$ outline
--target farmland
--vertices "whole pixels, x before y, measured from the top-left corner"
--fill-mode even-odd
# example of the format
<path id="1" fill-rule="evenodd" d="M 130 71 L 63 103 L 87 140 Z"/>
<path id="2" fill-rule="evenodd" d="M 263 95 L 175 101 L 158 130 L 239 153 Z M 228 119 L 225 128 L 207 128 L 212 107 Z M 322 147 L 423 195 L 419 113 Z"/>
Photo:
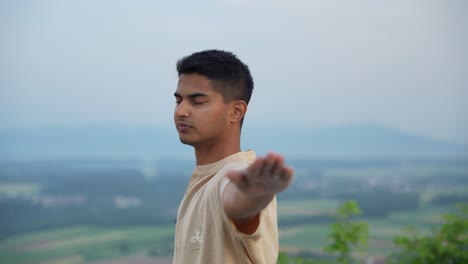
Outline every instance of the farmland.
<path id="1" fill-rule="evenodd" d="M 0 206 L 2 214 L 0 232 L 0 263 L 105 263 L 109 261 L 121 263 L 170 263 L 173 247 L 174 223 L 178 205 L 187 184 L 191 166 L 188 162 L 176 167 L 167 162 L 148 163 L 135 160 L 94 162 L 78 161 L 16 162 L 0 163 Z M 406 226 L 416 226 L 422 232 L 429 232 L 442 221 L 441 214 L 451 211 L 455 202 L 466 202 L 468 197 L 468 160 L 295 160 L 296 178 L 290 189 L 278 195 L 278 209 L 280 244 L 281 250 L 295 255 L 312 256 L 323 254 L 335 210 L 344 200 L 355 199 L 365 213 L 355 220 L 369 222 L 370 234 L 368 246 L 360 255 L 383 256 L 393 251 L 393 236 L 403 233 Z"/>

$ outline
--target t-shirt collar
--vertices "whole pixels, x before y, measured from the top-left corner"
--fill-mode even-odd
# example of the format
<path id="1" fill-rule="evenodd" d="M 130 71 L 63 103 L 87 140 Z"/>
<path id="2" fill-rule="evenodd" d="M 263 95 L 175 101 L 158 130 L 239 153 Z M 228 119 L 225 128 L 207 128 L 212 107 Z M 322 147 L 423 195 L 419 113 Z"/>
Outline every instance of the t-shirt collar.
<path id="1" fill-rule="evenodd" d="M 218 171 L 224 166 L 229 163 L 236 161 L 243 160 L 249 160 L 253 161 L 256 157 L 254 150 L 250 150 L 246 151 L 241 151 L 226 157 L 216 162 L 208 164 L 196 166 L 195 171 L 194 169 L 194 174 L 199 175 L 209 175 Z"/>

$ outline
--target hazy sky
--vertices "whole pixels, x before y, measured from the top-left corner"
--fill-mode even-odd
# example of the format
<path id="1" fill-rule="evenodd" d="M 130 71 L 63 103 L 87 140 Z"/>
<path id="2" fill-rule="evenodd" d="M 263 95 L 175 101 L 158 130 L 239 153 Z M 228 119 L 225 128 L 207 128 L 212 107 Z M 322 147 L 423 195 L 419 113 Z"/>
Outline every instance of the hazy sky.
<path id="1" fill-rule="evenodd" d="M 291 125 L 293 129 L 334 124 L 374 121 L 407 131 L 455 142 L 468 142 L 468 1 L 422 1 L 399 0 L 391 1 L 367 0 L 357 1 L 241 0 L 211 1 L 0 1 L 0 115 L 2 127 L 27 126 L 50 124 L 115 123 L 142 125 L 172 126 L 173 98 L 177 80 L 175 62 L 181 57 L 200 50 L 213 48 L 231 50 L 251 68 L 255 83 L 255 88 L 245 125 L 276 126 Z"/>

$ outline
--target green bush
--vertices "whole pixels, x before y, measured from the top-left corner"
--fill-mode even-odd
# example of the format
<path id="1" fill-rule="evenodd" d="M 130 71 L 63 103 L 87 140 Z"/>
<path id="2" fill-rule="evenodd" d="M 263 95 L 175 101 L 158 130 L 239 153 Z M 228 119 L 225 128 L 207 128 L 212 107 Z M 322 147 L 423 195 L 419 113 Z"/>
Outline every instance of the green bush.
<path id="1" fill-rule="evenodd" d="M 416 228 L 412 227 L 407 230 L 407 235 L 403 235 L 395 237 L 394 242 L 396 246 L 400 248 L 398 252 L 393 254 L 389 258 L 389 263 L 396 264 L 447 264 L 468 263 L 468 203 L 457 204 L 455 212 L 444 215 L 444 224 L 439 228 L 435 229 L 431 235 L 421 236 Z"/>
<path id="2" fill-rule="evenodd" d="M 390 255 L 387 259 L 387 264 L 455 264 L 468 263 L 468 203 L 461 203 L 456 205 L 456 210 L 452 213 L 443 215 L 444 223 L 433 231 L 430 235 L 421 235 L 419 231 L 414 227 L 410 227 L 406 230 L 405 235 L 395 236 L 394 243 L 399 251 Z M 356 201 L 348 201 L 339 207 L 335 217 L 338 220 L 331 225 L 331 231 L 328 236 L 330 244 L 325 247 L 324 251 L 337 257 L 332 259 L 308 260 L 297 257 L 291 257 L 284 253 L 280 253 L 277 264 L 329 264 L 333 263 L 346 264 L 354 263 L 357 261 L 352 258 L 352 253 L 360 246 L 366 245 L 368 234 L 368 226 L 366 222 L 352 221 L 352 217 L 362 214 Z"/>

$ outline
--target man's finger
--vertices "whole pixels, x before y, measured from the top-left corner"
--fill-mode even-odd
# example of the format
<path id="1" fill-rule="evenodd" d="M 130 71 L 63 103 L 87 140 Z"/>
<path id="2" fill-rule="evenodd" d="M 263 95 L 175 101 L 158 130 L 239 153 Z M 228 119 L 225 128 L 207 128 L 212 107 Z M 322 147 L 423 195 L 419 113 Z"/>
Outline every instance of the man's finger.
<path id="1" fill-rule="evenodd" d="M 275 153 L 271 152 L 267 154 L 267 155 L 265 158 L 265 165 L 261 173 L 261 177 L 263 178 L 267 177 L 265 178 L 271 177 L 272 174 L 276 165 L 276 159 L 277 155 Z"/>
<path id="2" fill-rule="evenodd" d="M 276 162 L 275 155 L 272 153 L 268 153 L 267 157 L 266 158 L 266 164 L 265 169 L 262 176 L 265 177 L 269 177 L 272 173 L 273 168 L 276 166 Z"/>
<path id="3" fill-rule="evenodd" d="M 251 164 L 247 170 L 247 174 L 250 176 L 256 177 L 261 174 L 262 169 L 264 165 L 264 159 L 262 158 L 257 158 L 252 165 Z"/>
<path id="4" fill-rule="evenodd" d="M 274 165 L 271 170 L 271 176 L 275 178 L 276 177 L 281 177 L 282 173 L 283 175 L 284 165 L 284 159 L 282 156 L 278 155 L 275 157 L 275 161 Z M 276 176 L 277 175 L 279 176 Z"/>
<path id="5" fill-rule="evenodd" d="M 288 183 L 288 186 L 292 180 L 294 173 L 294 171 L 292 167 L 285 167 L 283 171 L 283 175 L 284 181 Z"/>

